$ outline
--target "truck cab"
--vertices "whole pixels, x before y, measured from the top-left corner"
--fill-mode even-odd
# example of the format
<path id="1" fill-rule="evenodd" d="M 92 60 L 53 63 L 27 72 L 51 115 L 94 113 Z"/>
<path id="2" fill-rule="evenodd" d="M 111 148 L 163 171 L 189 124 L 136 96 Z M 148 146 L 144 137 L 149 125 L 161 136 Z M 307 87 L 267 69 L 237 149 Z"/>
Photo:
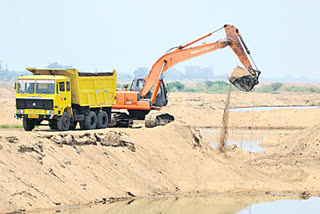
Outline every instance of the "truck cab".
<path id="1" fill-rule="evenodd" d="M 33 129 L 35 125 L 39 125 L 44 120 L 53 120 L 62 115 L 65 109 L 71 106 L 71 82 L 69 77 L 64 76 L 42 75 L 32 75 L 28 76 L 22 76 L 17 79 L 16 86 L 16 118 L 23 118 L 23 124 L 26 129 Z M 70 108 L 71 114 L 73 110 Z"/>

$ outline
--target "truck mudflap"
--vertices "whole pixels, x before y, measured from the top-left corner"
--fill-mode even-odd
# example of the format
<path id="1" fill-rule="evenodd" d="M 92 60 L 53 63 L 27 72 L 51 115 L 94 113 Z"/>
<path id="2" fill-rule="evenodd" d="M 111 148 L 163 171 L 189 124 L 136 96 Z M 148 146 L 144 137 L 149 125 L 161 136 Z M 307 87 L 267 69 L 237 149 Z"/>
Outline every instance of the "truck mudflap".
<path id="1" fill-rule="evenodd" d="M 146 114 L 145 123 L 145 127 L 150 128 L 152 128 L 158 126 L 162 126 L 166 125 L 171 122 L 174 121 L 174 116 L 170 114 L 166 113 L 156 112 L 150 112 L 147 116 Z"/>

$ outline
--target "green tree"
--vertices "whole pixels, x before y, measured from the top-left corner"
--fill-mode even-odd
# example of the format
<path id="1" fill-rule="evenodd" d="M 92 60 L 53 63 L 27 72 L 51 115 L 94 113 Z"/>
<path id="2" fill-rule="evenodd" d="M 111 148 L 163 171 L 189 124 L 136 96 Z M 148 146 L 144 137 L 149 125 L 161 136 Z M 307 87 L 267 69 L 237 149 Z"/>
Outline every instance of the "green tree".
<path id="1" fill-rule="evenodd" d="M 279 82 L 275 82 L 277 83 L 272 83 L 271 86 L 271 90 L 274 92 L 278 91 L 282 86 L 283 84 Z"/>
<path id="2" fill-rule="evenodd" d="M 170 91 L 174 92 L 177 91 L 183 91 L 185 87 L 184 84 L 180 83 L 182 82 L 176 81 L 174 82 L 172 82 L 168 83 L 168 87 Z"/>

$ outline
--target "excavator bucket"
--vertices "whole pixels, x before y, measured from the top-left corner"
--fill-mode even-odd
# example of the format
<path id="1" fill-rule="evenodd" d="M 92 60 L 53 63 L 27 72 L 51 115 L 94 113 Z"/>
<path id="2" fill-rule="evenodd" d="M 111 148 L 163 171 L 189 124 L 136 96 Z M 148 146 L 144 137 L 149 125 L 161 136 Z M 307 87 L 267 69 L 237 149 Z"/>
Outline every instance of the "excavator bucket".
<path id="1" fill-rule="evenodd" d="M 258 84 L 259 83 L 257 79 L 250 74 L 248 72 L 246 69 L 242 68 L 239 66 L 237 66 L 232 73 L 230 77 L 228 77 L 229 81 L 230 82 L 237 88 L 242 91 L 248 92 L 252 90 L 254 86 Z"/>

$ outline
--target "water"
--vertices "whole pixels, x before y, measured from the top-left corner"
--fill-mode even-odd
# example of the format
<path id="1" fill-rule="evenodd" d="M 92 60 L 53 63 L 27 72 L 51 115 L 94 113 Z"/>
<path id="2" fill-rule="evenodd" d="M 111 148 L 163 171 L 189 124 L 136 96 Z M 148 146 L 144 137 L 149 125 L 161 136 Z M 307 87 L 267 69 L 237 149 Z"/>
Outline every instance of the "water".
<path id="1" fill-rule="evenodd" d="M 236 197 L 184 197 L 178 198 L 172 197 L 168 198 L 148 199 L 142 199 L 127 201 L 123 201 L 110 204 L 102 204 L 89 207 L 66 209 L 60 209 L 60 214 L 140 214 L 158 213 L 167 214 L 195 214 L 193 213 L 202 214 L 234 213 L 245 214 L 249 213 L 252 214 L 267 214 L 271 213 L 276 214 L 293 213 L 306 213 L 308 214 L 319 213 L 320 198 L 311 198 L 307 200 L 293 200 L 293 198 L 286 198 L 267 196 L 254 197 L 252 196 L 240 196 Z M 52 211 L 44 211 L 40 213 L 44 214 L 55 213 L 56 210 Z"/>
<path id="2" fill-rule="evenodd" d="M 282 107 L 258 107 L 242 108 L 237 108 L 229 109 L 230 112 L 242 112 L 261 111 L 268 111 L 282 109 L 313 109 L 320 108 L 317 106 L 284 106 Z"/>
<path id="3" fill-rule="evenodd" d="M 267 202 L 259 204 L 252 205 L 245 209 L 237 213 L 240 214 L 248 214 L 246 213 L 255 214 L 270 214 L 268 213 L 277 214 L 282 214 L 286 213 L 295 214 L 314 214 L 319 213 L 320 203 L 320 198 L 316 197 L 314 197 L 307 200 L 280 200 L 272 202 Z"/>
<path id="4" fill-rule="evenodd" d="M 251 152 L 260 152 L 265 150 L 268 146 L 267 144 L 262 147 L 260 144 L 269 140 L 278 141 L 280 137 L 289 133 L 297 132 L 294 130 L 245 130 L 233 129 L 229 129 L 228 132 L 227 145 L 237 144 L 236 145 L 246 151 Z M 217 149 L 219 144 L 220 129 L 200 129 L 200 133 L 204 140 L 210 143 L 213 148 Z"/>

